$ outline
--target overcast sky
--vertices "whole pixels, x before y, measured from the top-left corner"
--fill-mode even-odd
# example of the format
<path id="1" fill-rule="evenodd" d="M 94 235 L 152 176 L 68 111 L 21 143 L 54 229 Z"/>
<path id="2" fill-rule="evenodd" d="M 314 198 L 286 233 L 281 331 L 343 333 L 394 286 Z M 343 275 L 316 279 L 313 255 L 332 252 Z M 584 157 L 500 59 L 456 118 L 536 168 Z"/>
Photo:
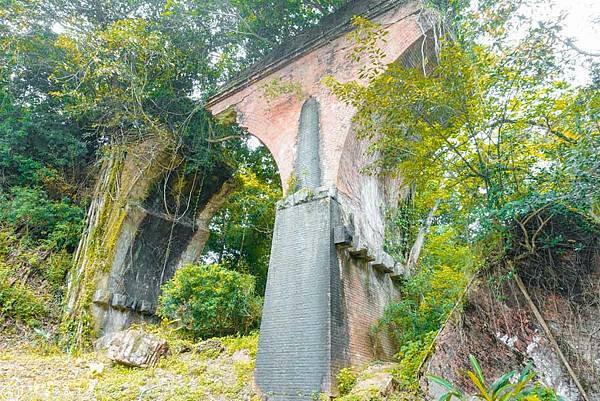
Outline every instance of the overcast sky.
<path id="1" fill-rule="evenodd" d="M 600 53 L 600 0 L 554 0 L 559 8 L 569 12 L 565 22 L 565 34 L 575 39 L 578 46 L 583 49 L 588 51 L 592 51 Z"/>
<path id="2" fill-rule="evenodd" d="M 542 14 L 558 16 L 562 11 L 567 13 L 564 23 L 564 27 L 563 36 L 572 39 L 574 44 L 579 48 L 590 53 L 600 53 L 600 0 L 548 0 L 548 3 L 552 2 L 556 5 L 553 10 L 539 10 Z M 585 68 L 584 69 L 581 65 L 575 69 L 572 79 L 577 84 L 585 84 L 591 80 Z M 584 58 L 582 55 L 580 60 L 582 63 Z M 600 61 L 600 57 L 596 57 L 596 60 Z"/>

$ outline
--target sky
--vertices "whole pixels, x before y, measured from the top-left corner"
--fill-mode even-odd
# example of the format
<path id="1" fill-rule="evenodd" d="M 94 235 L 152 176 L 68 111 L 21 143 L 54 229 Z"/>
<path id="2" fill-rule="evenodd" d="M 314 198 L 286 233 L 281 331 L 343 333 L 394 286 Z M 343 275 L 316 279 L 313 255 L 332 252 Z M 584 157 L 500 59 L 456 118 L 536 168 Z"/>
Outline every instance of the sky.
<path id="1" fill-rule="evenodd" d="M 565 21 L 565 35 L 573 38 L 577 46 L 585 50 L 600 53 L 600 0 L 555 0 L 557 7 L 569 13 Z"/>
<path id="2" fill-rule="evenodd" d="M 571 39 L 578 48 L 587 52 L 600 54 L 600 0 L 547 0 L 548 7 L 544 8 L 538 6 L 539 10 L 533 10 L 541 15 L 558 16 L 563 12 L 566 14 L 563 24 L 564 28 L 562 36 Z M 582 55 L 571 77 L 576 84 L 585 84 L 589 82 L 590 78 L 587 71 L 582 64 L 584 57 Z M 550 7 L 550 3 L 554 3 L 555 7 Z M 600 57 L 596 57 L 597 61 L 600 61 Z"/>

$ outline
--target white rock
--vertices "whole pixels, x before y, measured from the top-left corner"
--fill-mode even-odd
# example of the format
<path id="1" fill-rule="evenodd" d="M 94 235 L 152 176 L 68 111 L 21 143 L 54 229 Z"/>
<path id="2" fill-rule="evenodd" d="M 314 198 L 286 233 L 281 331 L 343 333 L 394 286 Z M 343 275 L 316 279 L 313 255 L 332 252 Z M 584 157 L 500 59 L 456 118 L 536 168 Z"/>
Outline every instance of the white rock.
<path id="1" fill-rule="evenodd" d="M 162 356 L 166 354 L 168 350 L 168 345 L 166 341 L 140 330 L 129 329 L 127 330 L 110 334 L 110 338 L 102 338 L 96 342 L 96 348 L 101 349 L 106 348 L 106 356 L 111 360 L 115 362 L 130 366 L 141 367 L 145 367 L 154 366 Z"/>

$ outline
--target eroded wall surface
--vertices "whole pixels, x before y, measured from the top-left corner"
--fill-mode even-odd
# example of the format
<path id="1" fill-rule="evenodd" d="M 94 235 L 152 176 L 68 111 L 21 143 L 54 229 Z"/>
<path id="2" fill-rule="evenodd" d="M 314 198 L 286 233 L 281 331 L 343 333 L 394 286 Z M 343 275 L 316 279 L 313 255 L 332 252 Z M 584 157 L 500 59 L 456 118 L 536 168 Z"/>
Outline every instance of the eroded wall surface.
<path id="1" fill-rule="evenodd" d="M 129 199 L 126 204 L 124 221 L 117 236 L 117 244 L 110 270 L 98 280 L 92 302 L 92 313 L 100 335 L 126 329 L 133 323 L 156 320 L 155 314 L 162 284 L 171 279 L 178 268 L 185 264 L 198 261 L 205 243 L 209 236 L 208 224 L 232 188 L 231 182 L 227 183 L 233 173 L 225 167 L 218 172 L 212 171 L 207 173 L 202 186 L 192 184 L 194 177 L 187 177 L 188 184 L 180 194 L 173 187 L 173 182 L 179 178 L 177 172 L 171 172 L 156 183 L 146 199 L 141 202 Z"/>
<path id="2" fill-rule="evenodd" d="M 154 320 L 161 285 L 172 277 L 178 267 L 198 260 L 209 234 L 208 223 L 234 187 L 231 170 L 221 165 L 213 170 L 186 174 L 169 149 L 168 143 L 157 138 L 149 138 L 142 142 L 111 150 L 111 155 L 103 165 L 88 216 L 88 226 L 81 240 L 75 259 L 75 265 L 70 275 L 67 296 L 67 309 L 64 320 L 79 327 L 70 327 L 79 341 L 85 329 L 82 323 L 88 321 L 97 336 L 124 329 L 137 322 Z M 169 165 L 178 166 L 168 170 Z"/>

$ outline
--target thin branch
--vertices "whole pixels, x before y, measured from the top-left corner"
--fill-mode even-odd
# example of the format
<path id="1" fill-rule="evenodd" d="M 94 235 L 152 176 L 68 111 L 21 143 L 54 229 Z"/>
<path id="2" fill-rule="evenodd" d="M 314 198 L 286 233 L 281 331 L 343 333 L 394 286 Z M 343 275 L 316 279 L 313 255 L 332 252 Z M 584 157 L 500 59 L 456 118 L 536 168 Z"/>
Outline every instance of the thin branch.
<path id="1" fill-rule="evenodd" d="M 206 141 L 210 143 L 219 143 L 227 141 L 233 139 L 241 139 L 244 137 L 241 135 L 230 135 L 225 137 L 213 139 L 207 138 Z"/>

